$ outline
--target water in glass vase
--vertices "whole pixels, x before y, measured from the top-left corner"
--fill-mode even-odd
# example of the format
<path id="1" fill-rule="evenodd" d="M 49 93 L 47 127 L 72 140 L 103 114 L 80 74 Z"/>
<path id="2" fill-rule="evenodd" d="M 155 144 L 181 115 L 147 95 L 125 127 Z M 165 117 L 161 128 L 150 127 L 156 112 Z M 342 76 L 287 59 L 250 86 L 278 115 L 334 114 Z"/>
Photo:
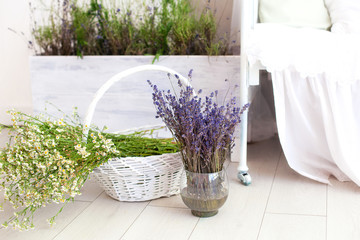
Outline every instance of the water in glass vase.
<path id="1" fill-rule="evenodd" d="M 215 195 L 217 196 L 211 196 L 211 198 L 205 196 L 205 197 L 200 196 L 196 194 L 193 194 L 189 193 L 187 187 L 185 187 L 185 188 L 181 190 L 181 195 L 182 199 L 186 206 L 190 208 L 193 215 L 200 217 L 208 217 L 216 215 L 218 213 L 218 209 L 223 206 L 228 196 L 228 191 L 220 191 Z"/>
<path id="2" fill-rule="evenodd" d="M 226 172 L 224 169 L 220 171 L 213 173 L 199 173 L 191 172 L 184 170 L 181 176 L 180 190 L 180 194 L 185 205 L 190 208 L 193 215 L 201 217 L 208 217 L 216 215 L 218 213 L 218 209 L 224 204 L 227 199 L 229 188 Z"/>

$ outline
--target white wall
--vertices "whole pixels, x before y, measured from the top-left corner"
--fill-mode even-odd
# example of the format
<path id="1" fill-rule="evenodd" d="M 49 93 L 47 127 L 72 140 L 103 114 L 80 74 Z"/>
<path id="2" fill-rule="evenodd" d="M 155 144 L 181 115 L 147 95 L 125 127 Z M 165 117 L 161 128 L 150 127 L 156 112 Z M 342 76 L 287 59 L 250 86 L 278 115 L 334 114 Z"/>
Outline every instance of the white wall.
<path id="1" fill-rule="evenodd" d="M 29 50 L 27 46 L 27 40 L 24 36 L 29 36 L 28 17 L 29 19 L 28 8 L 28 4 L 26 0 L 0 0 L 0 83 L 0 123 L 10 124 L 9 117 L 5 112 L 9 109 L 14 108 L 28 113 L 32 113 L 32 102 L 29 65 Z M 17 32 L 16 33 L 8 29 L 10 28 Z M 22 31 L 26 35 L 22 36 Z"/>

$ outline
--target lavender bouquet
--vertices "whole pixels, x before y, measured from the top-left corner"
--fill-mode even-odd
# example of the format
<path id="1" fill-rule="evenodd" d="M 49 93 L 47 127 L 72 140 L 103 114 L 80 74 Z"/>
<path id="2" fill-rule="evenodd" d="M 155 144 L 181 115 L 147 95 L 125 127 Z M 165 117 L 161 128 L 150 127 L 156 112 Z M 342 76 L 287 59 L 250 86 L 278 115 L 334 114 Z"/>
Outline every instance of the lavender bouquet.
<path id="1" fill-rule="evenodd" d="M 157 118 L 160 117 L 169 129 L 180 146 L 183 162 L 185 169 L 191 172 L 202 173 L 214 173 L 222 170 L 224 162 L 226 158 L 226 151 L 234 146 L 234 133 L 236 125 L 241 122 L 241 114 L 250 106 L 247 104 L 242 107 L 237 106 L 235 97 L 231 98 L 226 104 L 220 105 L 213 99 L 217 99 L 218 91 L 213 92 L 208 96 L 201 98 L 202 89 L 197 92 L 190 86 L 184 86 L 181 82 L 179 77 L 175 75 L 178 81 L 178 84 L 181 90 L 179 95 L 172 94 L 170 90 L 159 90 L 157 86 L 148 81 L 153 90 L 152 99 L 157 112 Z M 191 77 L 191 70 L 188 77 Z"/>

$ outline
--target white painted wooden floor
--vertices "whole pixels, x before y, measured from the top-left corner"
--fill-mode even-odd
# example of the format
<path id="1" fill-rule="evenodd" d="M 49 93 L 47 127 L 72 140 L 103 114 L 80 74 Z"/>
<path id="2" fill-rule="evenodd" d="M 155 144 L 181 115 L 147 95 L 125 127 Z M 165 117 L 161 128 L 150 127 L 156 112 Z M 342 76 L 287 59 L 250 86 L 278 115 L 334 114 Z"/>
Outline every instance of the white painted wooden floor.
<path id="1" fill-rule="evenodd" d="M 350 182 L 344 183 L 331 179 L 332 186 L 328 186 L 302 177 L 290 169 L 282 152 L 280 144 L 277 137 L 257 143 L 249 144 L 248 162 L 253 180 L 252 184 L 246 187 L 240 184 L 236 177 L 237 171 L 237 163 L 228 162 L 227 168 L 230 184 L 230 194 L 228 200 L 215 217 L 201 219 L 193 216 L 182 202 L 180 197 L 176 196 L 144 202 L 130 203 L 116 201 L 106 195 L 93 180 L 89 180 L 83 189 L 83 193 L 74 203 L 67 206 L 57 220 L 57 224 L 52 228 L 48 226 L 45 220 L 57 211 L 58 205 L 47 207 L 36 216 L 36 229 L 31 231 L 19 233 L 11 229 L 0 230 L 0 240 L 46 240 L 50 239 L 59 240 L 116 240 L 121 239 L 132 240 L 159 239 L 170 240 L 186 239 L 197 240 L 203 239 L 210 240 L 214 239 L 225 240 L 240 239 L 251 240 L 255 239 L 264 240 L 360 240 L 360 188 Z M 0 220 L 4 219 L 12 212 L 6 211 L 0 213 Z M 4 135 L 0 141 L 4 142 Z"/>

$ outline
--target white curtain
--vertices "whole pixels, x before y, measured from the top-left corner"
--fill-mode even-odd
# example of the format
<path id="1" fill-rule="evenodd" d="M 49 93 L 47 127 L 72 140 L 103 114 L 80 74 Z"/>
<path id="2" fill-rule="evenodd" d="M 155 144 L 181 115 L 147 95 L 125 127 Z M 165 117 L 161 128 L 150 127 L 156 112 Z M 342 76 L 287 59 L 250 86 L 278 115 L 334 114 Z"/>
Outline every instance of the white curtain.
<path id="1" fill-rule="evenodd" d="M 295 70 L 285 69 L 272 72 L 272 77 L 274 92 L 276 118 L 279 136 L 284 153 L 291 168 L 305 176 L 321 182 L 328 183 L 328 179 L 331 174 L 341 181 L 353 180 L 360 187 L 360 80 L 345 83 L 323 73 L 310 77 L 305 77 Z"/>

